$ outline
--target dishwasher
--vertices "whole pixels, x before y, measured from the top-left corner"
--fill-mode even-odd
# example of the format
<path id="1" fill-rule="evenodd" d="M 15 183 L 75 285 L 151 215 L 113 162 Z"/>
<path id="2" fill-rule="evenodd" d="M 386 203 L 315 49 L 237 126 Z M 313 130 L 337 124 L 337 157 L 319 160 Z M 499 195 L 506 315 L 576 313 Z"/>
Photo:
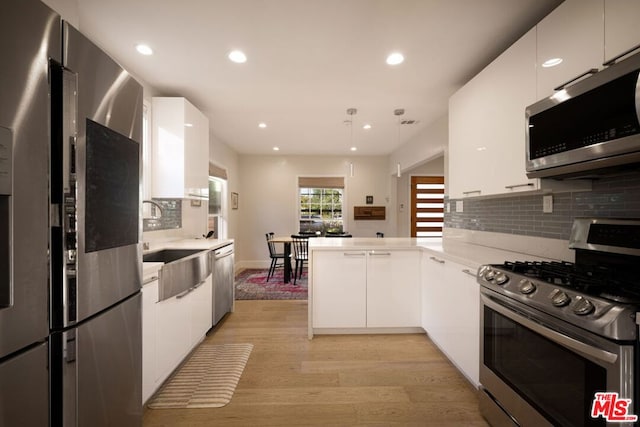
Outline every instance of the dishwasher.
<path id="1" fill-rule="evenodd" d="M 234 299 L 234 243 L 219 248 L 210 252 L 213 275 L 213 307 L 212 322 L 215 326 L 226 313 L 233 311 Z"/>

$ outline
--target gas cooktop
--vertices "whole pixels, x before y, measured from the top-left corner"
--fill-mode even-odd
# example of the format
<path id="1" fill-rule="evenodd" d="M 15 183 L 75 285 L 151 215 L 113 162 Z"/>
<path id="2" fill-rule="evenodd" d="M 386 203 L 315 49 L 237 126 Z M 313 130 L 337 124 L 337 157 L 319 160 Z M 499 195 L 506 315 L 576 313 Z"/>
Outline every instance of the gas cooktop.
<path id="1" fill-rule="evenodd" d="M 633 304 L 640 305 L 640 280 L 627 274 L 621 269 L 606 264 L 582 266 L 567 262 L 535 262 L 521 261 L 511 262 L 507 261 L 501 265 L 491 265 L 494 267 L 546 282 L 561 287 L 577 291 L 585 295 L 594 296 L 625 304 Z"/>

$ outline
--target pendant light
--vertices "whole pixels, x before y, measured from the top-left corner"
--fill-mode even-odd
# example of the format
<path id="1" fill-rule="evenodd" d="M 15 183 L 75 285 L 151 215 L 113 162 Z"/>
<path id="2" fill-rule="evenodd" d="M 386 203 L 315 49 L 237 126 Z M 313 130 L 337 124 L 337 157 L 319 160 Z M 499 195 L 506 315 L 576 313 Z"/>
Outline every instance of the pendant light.
<path id="1" fill-rule="evenodd" d="M 396 148 L 398 148 L 400 143 L 400 129 L 401 123 L 400 116 L 404 115 L 405 110 L 400 108 L 401 109 L 396 109 L 394 110 L 394 114 L 397 118 L 397 144 Z M 397 164 L 397 177 L 400 178 L 401 176 L 401 166 L 399 162 Z"/>
<path id="2" fill-rule="evenodd" d="M 345 122 L 350 128 L 350 149 L 352 152 L 354 147 L 353 142 L 353 116 L 357 113 L 357 109 L 355 108 L 349 108 L 345 111 L 349 117 Z M 350 177 L 354 177 L 354 166 L 353 162 L 350 162 L 349 165 L 350 173 Z"/>

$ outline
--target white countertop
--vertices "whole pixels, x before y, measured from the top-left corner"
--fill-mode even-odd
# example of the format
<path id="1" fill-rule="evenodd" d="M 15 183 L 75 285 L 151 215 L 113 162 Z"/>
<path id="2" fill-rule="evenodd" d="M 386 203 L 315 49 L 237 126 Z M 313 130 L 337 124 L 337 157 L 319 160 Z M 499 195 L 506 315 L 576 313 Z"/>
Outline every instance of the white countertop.
<path id="1" fill-rule="evenodd" d="M 234 243 L 234 239 L 213 239 L 197 238 L 195 239 L 187 239 L 153 242 L 149 242 L 149 249 L 143 251 L 143 254 L 154 252 L 165 249 L 191 249 L 214 250 L 229 244 Z"/>
<path id="2" fill-rule="evenodd" d="M 548 258 L 541 258 L 532 259 L 531 255 L 471 243 L 430 238 L 388 238 L 310 238 L 309 243 L 309 251 L 320 250 L 407 250 L 416 249 L 426 251 L 437 257 L 445 258 L 476 270 L 480 265 L 489 263 L 498 264 L 507 261 L 525 260 L 529 261 L 536 260 L 552 260 Z"/>

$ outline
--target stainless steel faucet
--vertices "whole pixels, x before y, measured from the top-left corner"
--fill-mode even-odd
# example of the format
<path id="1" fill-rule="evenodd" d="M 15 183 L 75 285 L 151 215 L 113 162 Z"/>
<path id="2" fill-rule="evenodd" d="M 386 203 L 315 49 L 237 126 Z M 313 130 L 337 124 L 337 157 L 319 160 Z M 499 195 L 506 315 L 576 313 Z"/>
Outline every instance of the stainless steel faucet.
<path id="1" fill-rule="evenodd" d="M 147 218 L 143 217 L 143 219 L 148 219 L 157 220 L 161 218 L 162 218 L 163 209 L 161 205 L 158 203 L 152 200 L 143 200 L 142 203 L 147 203 L 152 205 L 158 208 L 160 215 L 156 215 L 152 214 L 151 216 Z"/>

